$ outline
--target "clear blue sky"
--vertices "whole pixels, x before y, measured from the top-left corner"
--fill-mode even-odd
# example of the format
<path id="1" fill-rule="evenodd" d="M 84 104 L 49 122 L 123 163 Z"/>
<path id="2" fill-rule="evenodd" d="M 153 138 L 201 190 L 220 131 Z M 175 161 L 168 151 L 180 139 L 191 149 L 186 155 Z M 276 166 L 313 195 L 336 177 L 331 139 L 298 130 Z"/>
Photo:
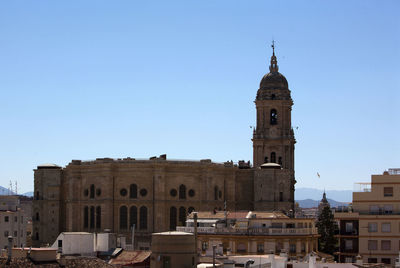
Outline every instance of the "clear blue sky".
<path id="1" fill-rule="evenodd" d="M 33 190 L 33 169 L 39 164 L 52 162 L 64 167 L 72 159 L 92 159 L 100 157 L 147 157 L 167 153 L 169 158 L 184 159 L 210 158 L 214 161 L 252 160 L 251 125 L 255 125 L 255 97 L 261 77 L 267 72 L 271 53 L 270 44 L 274 37 L 280 70 L 288 80 L 294 102 L 293 125 L 300 127 L 296 131 L 296 187 L 313 187 L 321 189 L 353 189 L 354 181 L 369 181 L 371 174 L 379 174 L 389 167 L 400 167 L 400 1 L 394 1 L 147 1 L 0 1 L 0 185 L 8 187 L 9 180 L 17 180 L 21 192 Z"/>

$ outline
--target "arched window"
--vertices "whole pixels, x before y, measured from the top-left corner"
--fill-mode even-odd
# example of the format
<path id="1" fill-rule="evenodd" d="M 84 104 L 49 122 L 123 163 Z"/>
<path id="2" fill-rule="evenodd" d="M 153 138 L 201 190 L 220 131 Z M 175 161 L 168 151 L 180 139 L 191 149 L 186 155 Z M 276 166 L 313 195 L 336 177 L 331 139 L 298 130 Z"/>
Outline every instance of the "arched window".
<path id="1" fill-rule="evenodd" d="M 270 124 L 272 125 L 276 125 L 278 120 L 277 111 L 276 109 L 272 109 L 270 112 Z"/>
<path id="2" fill-rule="evenodd" d="M 36 221 L 39 221 L 40 219 L 39 214 L 40 213 L 36 212 Z"/>
<path id="3" fill-rule="evenodd" d="M 89 226 L 89 210 L 88 206 L 85 206 L 84 209 L 84 228 L 88 228 Z"/>
<path id="4" fill-rule="evenodd" d="M 94 229 L 95 225 L 95 210 L 94 206 L 91 206 L 90 209 L 90 228 L 93 229 Z"/>
<path id="5" fill-rule="evenodd" d="M 137 198 L 137 185 L 135 184 L 131 184 L 130 187 L 130 198 Z"/>
<path id="6" fill-rule="evenodd" d="M 36 232 L 36 240 L 39 240 L 39 234 L 40 233 Z"/>
<path id="7" fill-rule="evenodd" d="M 36 200 L 39 200 L 40 199 L 40 195 L 38 190 L 36 193 Z"/>
<path id="8" fill-rule="evenodd" d="M 101 206 L 97 206 L 96 209 L 96 227 L 97 229 L 101 229 Z"/>
<path id="9" fill-rule="evenodd" d="M 90 187 L 90 198 L 93 199 L 94 199 L 95 195 L 95 187 L 93 183 Z"/>
<path id="10" fill-rule="evenodd" d="M 131 228 L 134 224 L 135 225 L 135 229 L 137 229 L 137 207 L 135 206 L 131 206 L 130 209 L 129 217 L 130 217 L 129 225 Z"/>
<path id="11" fill-rule="evenodd" d="M 186 211 L 185 207 L 180 207 L 179 210 L 179 222 L 181 226 L 185 226 L 186 224 Z"/>
<path id="12" fill-rule="evenodd" d="M 189 207 L 188 210 L 188 214 L 191 214 L 194 210 L 195 212 L 195 208 L 193 207 Z"/>
<path id="13" fill-rule="evenodd" d="M 180 184 L 179 191 L 179 199 L 186 199 L 186 186 L 182 184 L 181 186 Z"/>
<path id="14" fill-rule="evenodd" d="M 140 230 L 147 229 L 147 207 L 143 206 L 140 209 L 140 224 L 139 228 L 142 229 Z"/>
<path id="15" fill-rule="evenodd" d="M 276 163 L 276 154 L 277 153 L 273 152 L 271 154 L 271 163 Z"/>
<path id="16" fill-rule="evenodd" d="M 218 186 L 215 186 L 214 189 L 214 199 L 217 200 L 218 200 Z"/>
<path id="17" fill-rule="evenodd" d="M 176 230 L 177 222 L 177 209 L 175 207 L 171 207 L 170 210 L 170 230 Z"/>
<path id="18" fill-rule="evenodd" d="M 282 166 L 282 157 L 279 157 L 278 160 L 278 164 Z"/>
<path id="19" fill-rule="evenodd" d="M 127 221 L 128 217 L 127 212 L 128 214 L 127 208 L 126 206 L 122 206 L 121 208 L 120 206 L 120 213 L 119 217 L 120 221 L 119 227 L 120 225 L 120 229 L 127 229 L 127 225 L 128 223 Z"/>

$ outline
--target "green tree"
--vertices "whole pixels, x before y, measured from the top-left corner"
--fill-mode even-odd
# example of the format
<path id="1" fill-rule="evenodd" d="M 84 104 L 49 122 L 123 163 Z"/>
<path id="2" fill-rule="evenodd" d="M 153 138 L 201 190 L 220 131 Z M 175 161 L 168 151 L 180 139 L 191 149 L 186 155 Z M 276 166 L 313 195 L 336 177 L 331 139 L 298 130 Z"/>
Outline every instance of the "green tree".
<path id="1" fill-rule="evenodd" d="M 337 240 L 335 236 L 334 237 L 335 233 L 338 229 L 336 222 L 334 221 L 334 217 L 329 205 L 328 206 L 324 206 L 321 212 L 318 217 L 318 222 L 317 220 L 316 226 L 320 235 L 318 242 L 319 251 L 329 254 L 333 254 L 336 248 Z"/>

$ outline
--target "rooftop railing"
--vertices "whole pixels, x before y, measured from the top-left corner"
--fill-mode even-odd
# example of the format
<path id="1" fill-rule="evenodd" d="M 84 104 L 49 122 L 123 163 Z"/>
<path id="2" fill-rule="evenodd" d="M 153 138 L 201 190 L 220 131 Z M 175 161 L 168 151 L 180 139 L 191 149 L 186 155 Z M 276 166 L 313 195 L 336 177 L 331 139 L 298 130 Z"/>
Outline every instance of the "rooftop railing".
<path id="1" fill-rule="evenodd" d="M 230 234 L 253 235 L 308 235 L 317 234 L 317 228 L 250 228 L 246 229 L 234 228 L 226 228 L 204 227 L 198 227 L 197 232 L 201 234 Z M 189 227 L 181 226 L 176 228 L 177 231 L 187 232 L 194 233 L 194 227 Z"/>

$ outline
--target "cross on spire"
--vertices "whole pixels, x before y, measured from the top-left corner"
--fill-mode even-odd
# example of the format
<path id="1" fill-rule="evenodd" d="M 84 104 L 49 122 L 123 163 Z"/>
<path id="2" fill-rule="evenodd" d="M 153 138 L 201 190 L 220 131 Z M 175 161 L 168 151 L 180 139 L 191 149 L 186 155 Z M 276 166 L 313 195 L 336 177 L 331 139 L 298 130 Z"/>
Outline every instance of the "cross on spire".
<path id="1" fill-rule="evenodd" d="M 275 55 L 274 52 L 275 45 L 275 41 L 273 39 L 272 41 L 272 45 L 271 46 L 273 50 L 273 55 Z"/>
<path id="2" fill-rule="evenodd" d="M 273 55 L 271 57 L 271 63 L 269 68 L 271 73 L 273 73 L 278 72 L 278 68 L 277 61 L 274 51 L 275 47 L 275 42 L 276 41 L 272 40 L 272 44 L 271 46 L 273 50 Z"/>

